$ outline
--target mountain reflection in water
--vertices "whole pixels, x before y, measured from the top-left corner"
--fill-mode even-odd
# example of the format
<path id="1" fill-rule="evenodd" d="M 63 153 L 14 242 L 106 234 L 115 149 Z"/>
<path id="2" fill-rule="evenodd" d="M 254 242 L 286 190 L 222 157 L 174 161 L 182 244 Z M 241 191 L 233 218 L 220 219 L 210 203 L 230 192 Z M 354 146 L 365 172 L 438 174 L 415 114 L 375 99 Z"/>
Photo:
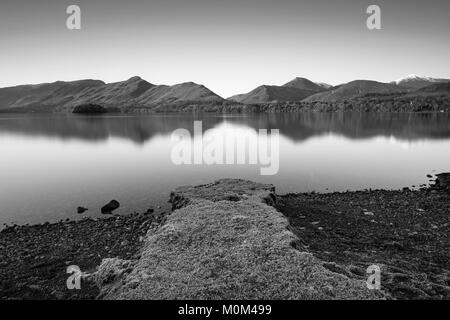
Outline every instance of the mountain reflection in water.
<path id="1" fill-rule="evenodd" d="M 116 213 L 125 214 L 159 206 L 168 209 L 167 201 L 170 191 L 177 186 L 207 183 L 222 178 L 241 178 L 275 185 L 279 193 L 291 192 L 360 190 L 366 188 L 396 189 L 429 182 L 426 175 L 450 170 L 450 114 L 362 114 L 290 113 L 286 114 L 199 115 L 183 114 L 78 116 L 61 114 L 49 115 L 0 115 L 0 223 L 33 223 L 80 217 L 75 211 L 79 205 L 90 209 L 81 216 L 99 216 L 101 207 L 115 198 L 122 204 Z M 169 138 L 175 129 L 184 128 L 193 133 L 194 120 L 201 120 L 204 131 L 211 128 L 249 130 L 280 129 L 279 172 L 272 176 L 261 176 L 258 165 L 176 165 L 171 162 L 171 152 L 174 142 Z"/>
<path id="2" fill-rule="evenodd" d="M 302 141 L 312 137 L 327 134 L 334 134 L 353 139 L 364 139 L 378 136 L 391 137 L 401 140 L 412 141 L 422 139 L 444 139 L 450 137 L 450 114 L 398 114 L 382 113 L 366 114 L 344 113 L 291 113 L 283 114 L 221 115 L 147 115 L 139 116 L 115 115 L 111 116 L 39 115 L 34 116 L 0 115 L 0 133 L 11 133 L 35 136 L 53 137 L 63 139 L 69 139 L 76 138 L 86 140 L 99 141 L 114 137 L 119 137 L 129 139 L 137 143 L 143 143 L 159 135 L 170 135 L 176 128 L 184 128 L 191 129 L 193 125 L 193 120 L 202 120 L 204 130 L 215 127 L 224 122 L 248 127 L 256 130 L 261 129 L 280 128 L 283 136 L 294 141 Z"/>

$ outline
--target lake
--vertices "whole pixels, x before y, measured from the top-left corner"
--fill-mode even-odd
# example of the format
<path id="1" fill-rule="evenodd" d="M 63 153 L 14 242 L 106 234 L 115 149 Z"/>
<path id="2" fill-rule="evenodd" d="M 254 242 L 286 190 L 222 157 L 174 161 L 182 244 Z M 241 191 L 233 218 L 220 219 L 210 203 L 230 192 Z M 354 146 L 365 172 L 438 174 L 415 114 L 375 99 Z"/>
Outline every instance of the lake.
<path id="1" fill-rule="evenodd" d="M 121 214 L 161 207 L 167 210 L 170 191 L 177 186 L 207 183 L 220 178 L 242 178 L 275 185 L 278 193 L 318 191 L 327 192 L 375 188 L 396 189 L 430 182 L 426 175 L 450 171 L 450 114 L 354 114 L 293 113 L 289 114 L 209 115 L 110 115 L 100 116 L 52 115 L 14 115 L 0 114 L 0 224 L 52 222 L 67 218 L 77 219 L 83 216 L 100 216 L 100 208 L 114 198 L 122 204 L 116 212 Z M 194 120 L 202 121 L 203 130 L 231 131 L 254 134 L 258 129 L 279 129 L 279 170 L 276 175 L 260 176 L 260 165 L 249 164 L 231 165 L 175 165 L 171 159 L 171 153 L 175 143 L 171 138 L 172 132 L 179 128 L 194 131 Z M 77 206 L 85 206 L 90 210 L 79 216 L 76 211 Z"/>

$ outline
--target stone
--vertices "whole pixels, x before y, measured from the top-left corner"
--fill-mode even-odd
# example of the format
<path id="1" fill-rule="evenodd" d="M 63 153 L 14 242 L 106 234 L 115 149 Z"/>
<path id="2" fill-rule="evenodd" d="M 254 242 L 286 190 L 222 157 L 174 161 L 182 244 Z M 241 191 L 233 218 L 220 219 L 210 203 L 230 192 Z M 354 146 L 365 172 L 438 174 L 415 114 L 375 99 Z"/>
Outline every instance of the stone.
<path id="1" fill-rule="evenodd" d="M 144 215 L 148 215 L 153 213 L 154 211 L 154 209 L 150 208 L 144 213 Z"/>
<path id="2" fill-rule="evenodd" d="M 88 209 L 84 207 L 79 206 L 78 208 L 77 206 L 77 213 L 80 214 L 81 214 L 87 211 Z"/>
<path id="3" fill-rule="evenodd" d="M 101 208 L 102 215 L 103 214 L 111 214 L 112 212 L 120 207 L 120 203 L 116 200 L 113 200 Z"/>

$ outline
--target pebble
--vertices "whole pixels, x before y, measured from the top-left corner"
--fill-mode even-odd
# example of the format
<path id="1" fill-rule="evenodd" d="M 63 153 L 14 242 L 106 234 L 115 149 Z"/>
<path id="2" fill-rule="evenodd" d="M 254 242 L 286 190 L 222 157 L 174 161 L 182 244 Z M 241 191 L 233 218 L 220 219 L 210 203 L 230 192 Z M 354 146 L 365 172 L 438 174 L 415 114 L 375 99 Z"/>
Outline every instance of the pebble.
<path id="1" fill-rule="evenodd" d="M 77 213 L 80 214 L 81 214 L 87 211 L 88 209 L 84 207 L 79 206 L 78 208 L 77 206 Z"/>

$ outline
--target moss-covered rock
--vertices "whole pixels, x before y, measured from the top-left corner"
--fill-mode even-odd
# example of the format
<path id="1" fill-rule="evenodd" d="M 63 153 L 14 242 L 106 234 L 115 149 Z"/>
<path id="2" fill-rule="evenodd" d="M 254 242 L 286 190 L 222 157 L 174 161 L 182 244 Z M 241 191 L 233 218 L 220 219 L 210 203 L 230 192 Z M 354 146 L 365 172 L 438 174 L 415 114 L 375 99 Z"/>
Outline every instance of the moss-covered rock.
<path id="1" fill-rule="evenodd" d="M 133 266 L 132 271 L 117 278 L 114 283 L 101 288 L 105 299 L 368 299 L 383 298 L 382 293 L 368 290 L 364 281 L 352 279 L 324 268 L 321 261 L 308 253 L 298 251 L 291 245 L 296 238 L 287 228 L 288 223 L 285 217 L 271 205 L 276 201 L 273 186 L 254 183 L 250 181 L 227 179 L 210 184 L 194 187 L 181 187 L 172 192 L 171 201 L 176 209 L 167 219 L 165 225 L 147 234 L 140 257 Z M 102 264 L 98 272 L 103 273 L 108 264 Z"/>

